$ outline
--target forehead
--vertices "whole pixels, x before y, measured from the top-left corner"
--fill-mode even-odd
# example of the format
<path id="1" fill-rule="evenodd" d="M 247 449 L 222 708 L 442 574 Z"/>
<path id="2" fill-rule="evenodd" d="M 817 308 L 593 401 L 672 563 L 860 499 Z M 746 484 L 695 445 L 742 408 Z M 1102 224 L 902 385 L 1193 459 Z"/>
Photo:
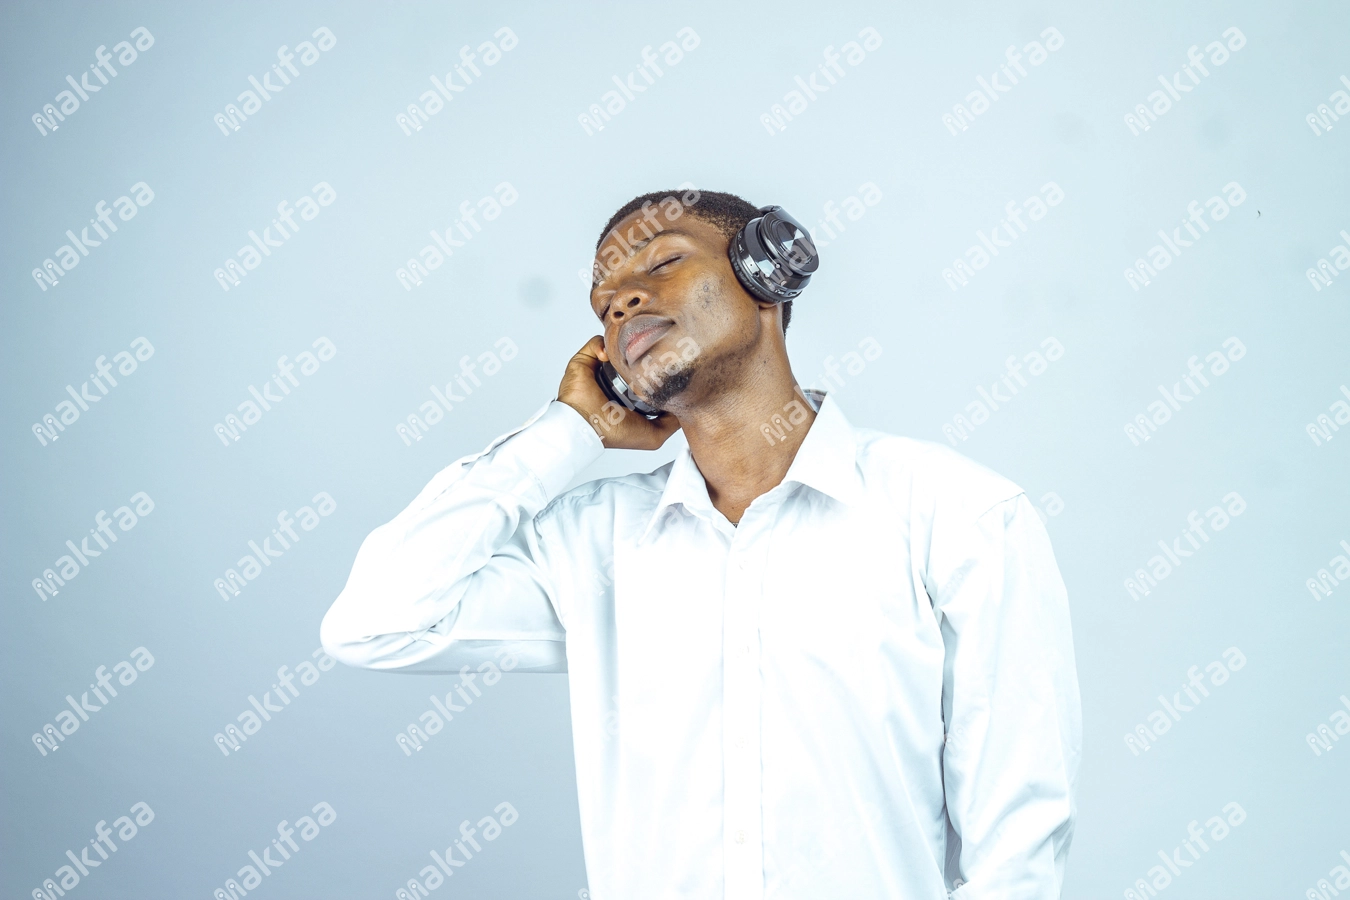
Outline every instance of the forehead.
<path id="1" fill-rule="evenodd" d="M 605 269 L 613 269 L 621 260 L 625 260 L 639 252 L 658 236 L 664 234 L 676 234 L 699 243 L 726 246 L 727 240 L 718 228 L 686 210 L 674 220 L 667 218 L 661 207 L 654 205 L 647 210 L 651 218 L 644 216 L 643 210 L 636 210 L 618 222 L 606 236 L 596 251 L 595 259 Z"/>

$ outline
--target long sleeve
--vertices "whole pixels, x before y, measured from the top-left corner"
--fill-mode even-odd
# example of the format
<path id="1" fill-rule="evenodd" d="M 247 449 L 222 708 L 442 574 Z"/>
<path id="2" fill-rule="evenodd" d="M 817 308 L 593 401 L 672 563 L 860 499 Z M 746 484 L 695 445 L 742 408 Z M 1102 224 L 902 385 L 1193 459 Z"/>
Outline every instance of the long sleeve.
<path id="1" fill-rule="evenodd" d="M 959 885 L 951 900 L 1051 900 L 1060 896 L 1065 863 L 1076 819 L 1075 789 L 1081 750 L 1081 712 L 1066 592 L 1044 526 L 1024 493 L 998 503 L 974 519 L 950 521 L 944 535 L 935 528 L 932 548 L 934 605 L 940 612 L 945 652 L 943 706 L 948 732 L 944 753 L 944 786 L 950 826 L 959 842 Z"/>
<path id="2" fill-rule="evenodd" d="M 552 400 L 520 428 L 497 439 L 481 453 L 460 459 L 437 474 L 405 510 L 370 534 L 360 548 L 345 587 L 323 619 L 319 634 L 326 653 L 349 665 L 377 669 L 451 671 L 483 661 L 504 646 L 519 660 L 517 671 L 565 671 L 564 630 L 544 548 L 534 527 L 534 518 L 573 477 L 600 456 L 602 444 L 586 421 L 572 407 Z"/>

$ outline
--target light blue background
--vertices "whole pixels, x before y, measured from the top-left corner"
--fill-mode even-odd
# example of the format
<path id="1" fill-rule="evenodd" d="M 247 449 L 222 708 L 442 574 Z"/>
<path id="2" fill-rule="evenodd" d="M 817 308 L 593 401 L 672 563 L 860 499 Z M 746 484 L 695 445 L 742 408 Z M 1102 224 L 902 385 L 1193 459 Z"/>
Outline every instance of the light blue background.
<path id="1" fill-rule="evenodd" d="M 318 621 L 342 586 L 362 537 L 398 512 L 438 469 L 514 427 L 553 395 L 566 360 L 596 329 L 579 279 L 604 220 L 632 195 L 686 182 L 785 206 L 810 225 L 870 180 L 884 199 L 824 250 L 824 267 L 795 309 L 788 347 L 803 383 L 869 336 L 884 353 L 837 392 L 855 424 L 941 441 L 941 428 L 1018 356 L 1053 334 L 1067 353 L 958 449 L 1066 508 L 1048 523 L 1071 599 L 1085 726 L 1079 814 L 1064 896 L 1117 896 L 1184 838 L 1186 825 L 1238 800 L 1249 819 L 1166 890 L 1167 897 L 1299 896 L 1350 847 L 1346 748 L 1315 758 L 1303 739 L 1349 692 L 1347 588 L 1315 603 L 1303 584 L 1348 539 L 1347 436 L 1316 448 L 1303 430 L 1350 379 L 1350 278 L 1315 293 L 1303 273 L 1350 229 L 1350 120 L 1315 138 L 1303 117 L 1341 85 L 1350 15 L 1343 3 L 1245 4 L 1190 10 L 1157 3 L 918 6 L 783 3 L 632 5 L 248 4 L 8 4 L 3 12 L 3 281 L 0 442 L 5 463 L 1 893 L 24 897 L 93 835 L 93 825 L 146 800 L 156 820 L 89 877 L 82 897 L 209 896 L 288 820 L 327 800 L 339 819 L 257 891 L 271 897 L 390 897 L 465 820 L 509 800 L 521 819 L 442 889 L 449 897 L 574 897 L 585 887 L 564 676 L 510 676 L 410 759 L 392 739 L 454 681 L 333 669 L 228 759 L 211 736 L 318 645 Z M 94 672 L 146 645 L 156 664 L 45 759 L 29 739 Z M 1120 276 L 1185 210 L 1237 180 L 1249 199 L 1140 293 Z M 54 599 L 40 602 L 28 584 L 93 523 L 140 490 L 157 508 Z M 211 583 L 276 522 L 322 490 L 339 508 L 236 599 L 224 603 Z M 49 447 L 29 431 L 92 367 L 143 334 L 156 354 Z M 323 334 L 339 353 L 235 444 L 224 448 L 211 429 L 275 369 Z M 1235 490 L 1248 511 L 1140 602 L 1121 583 L 1185 523 Z M 1250 663 L 1138 758 L 1120 739 L 1186 677 L 1236 645 Z M 1065 200 L 957 294 L 939 270 L 1046 181 L 1061 185 Z M 521 199 L 411 293 L 393 273 L 459 212 L 506 180 Z M 459 367 L 507 335 L 521 354 L 411 448 L 393 428 Z M 1140 447 L 1121 428 L 1185 368 L 1235 334 L 1249 353 Z M 29 119 L 106 46 L 145 25 L 156 44 L 46 138 Z M 28 274 L 93 213 L 143 180 L 156 199 L 45 294 Z M 506 25 L 521 43 L 411 138 L 393 120 L 456 60 Z M 338 199 L 228 294 L 211 271 L 320 180 Z M 1249 42 L 1139 137 L 1121 119 L 1201 46 L 1236 24 Z M 338 44 L 229 137 L 211 119 L 277 58 L 325 25 Z M 600 133 L 587 137 L 575 117 L 684 25 L 702 42 Z M 757 116 L 866 25 L 885 42 L 776 137 Z M 940 123 L 943 113 L 1049 25 L 1067 42 L 957 137 Z M 678 438 L 657 454 L 610 452 L 585 478 L 655 467 L 671 458 Z"/>

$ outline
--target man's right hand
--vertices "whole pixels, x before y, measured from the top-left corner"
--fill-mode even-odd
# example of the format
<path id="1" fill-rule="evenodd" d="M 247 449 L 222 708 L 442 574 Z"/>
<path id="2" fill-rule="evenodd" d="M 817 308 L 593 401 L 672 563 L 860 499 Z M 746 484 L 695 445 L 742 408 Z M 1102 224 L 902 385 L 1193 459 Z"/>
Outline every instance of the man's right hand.
<path id="1" fill-rule="evenodd" d="M 597 382 L 596 373 L 603 361 L 608 361 L 602 336 L 593 337 L 570 359 L 561 382 L 557 399 L 573 408 L 591 424 L 606 448 L 652 450 L 658 449 L 680 426 L 678 419 L 671 413 L 665 413 L 653 421 L 608 399 Z"/>

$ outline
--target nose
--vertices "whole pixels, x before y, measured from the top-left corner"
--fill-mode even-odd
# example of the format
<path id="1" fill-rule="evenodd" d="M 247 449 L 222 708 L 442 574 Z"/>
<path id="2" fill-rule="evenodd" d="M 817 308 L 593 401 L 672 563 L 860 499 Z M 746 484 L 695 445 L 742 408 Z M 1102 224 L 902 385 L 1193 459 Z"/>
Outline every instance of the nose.
<path id="1" fill-rule="evenodd" d="M 638 311 L 645 302 L 645 295 L 637 292 L 628 296 L 626 300 L 611 303 L 610 314 L 612 321 L 621 322 L 626 315 L 636 315 Z"/>

